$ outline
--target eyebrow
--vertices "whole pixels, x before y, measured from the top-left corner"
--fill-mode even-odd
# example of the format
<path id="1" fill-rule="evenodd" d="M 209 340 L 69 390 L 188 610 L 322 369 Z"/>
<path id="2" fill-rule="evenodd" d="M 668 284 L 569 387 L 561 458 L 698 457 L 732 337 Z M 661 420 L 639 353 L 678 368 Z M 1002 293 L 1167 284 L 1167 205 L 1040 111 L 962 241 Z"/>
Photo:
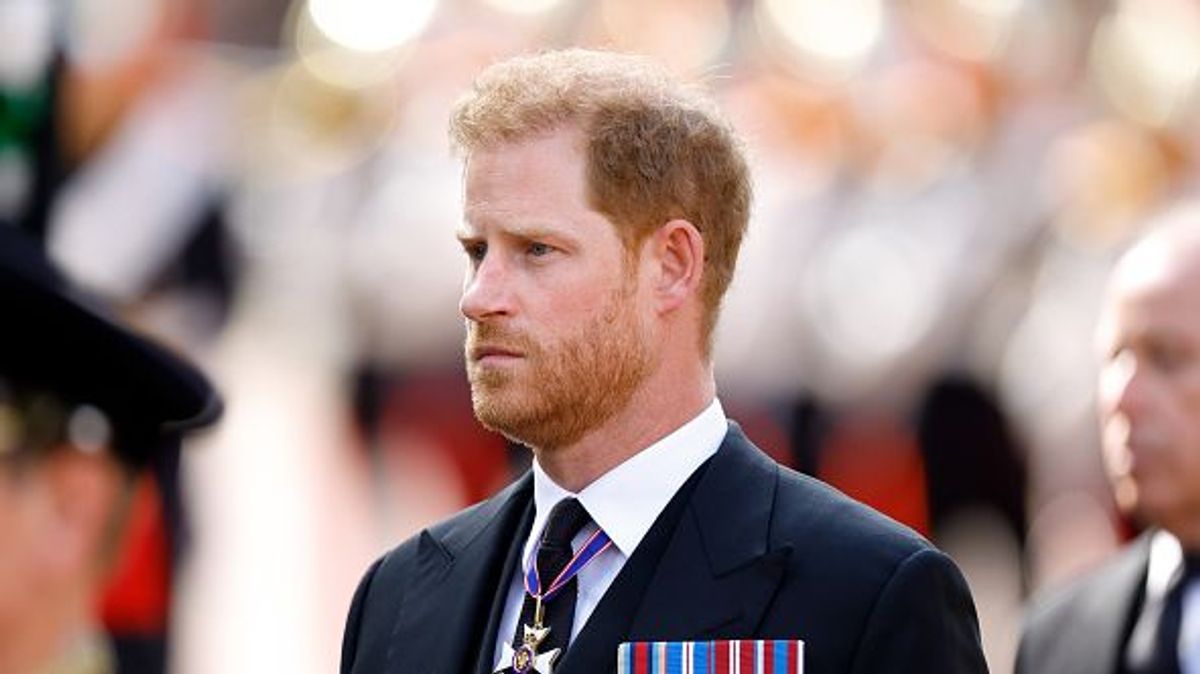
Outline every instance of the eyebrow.
<path id="1" fill-rule="evenodd" d="M 551 230 L 550 228 L 534 225 L 528 226 L 509 226 L 498 228 L 497 235 L 509 238 L 525 240 L 531 240 L 548 239 L 554 241 L 560 241 L 568 245 L 574 245 L 578 243 L 576 237 L 564 232 Z M 459 242 L 464 243 L 476 242 L 486 238 L 485 234 L 460 228 L 454 233 Z"/>

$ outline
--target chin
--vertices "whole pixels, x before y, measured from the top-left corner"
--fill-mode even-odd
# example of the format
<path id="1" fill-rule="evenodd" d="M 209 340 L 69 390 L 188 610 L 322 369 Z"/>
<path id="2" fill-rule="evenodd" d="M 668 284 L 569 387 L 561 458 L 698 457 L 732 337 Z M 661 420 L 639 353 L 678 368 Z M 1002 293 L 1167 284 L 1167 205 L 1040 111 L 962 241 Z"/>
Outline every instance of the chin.
<path id="1" fill-rule="evenodd" d="M 473 389 L 472 399 L 475 416 L 485 428 L 503 435 L 509 439 L 520 443 L 530 445 L 536 424 L 526 402 L 518 399 L 510 392 L 505 393 L 497 390 L 485 390 Z"/>
<path id="2" fill-rule="evenodd" d="M 481 396 L 475 399 L 474 409 L 476 417 L 485 428 L 503 435 L 510 440 L 538 450 L 551 452 L 579 441 L 592 427 L 584 419 L 555 413 L 553 409 L 539 407 L 526 400 L 503 399 L 499 396 Z"/>

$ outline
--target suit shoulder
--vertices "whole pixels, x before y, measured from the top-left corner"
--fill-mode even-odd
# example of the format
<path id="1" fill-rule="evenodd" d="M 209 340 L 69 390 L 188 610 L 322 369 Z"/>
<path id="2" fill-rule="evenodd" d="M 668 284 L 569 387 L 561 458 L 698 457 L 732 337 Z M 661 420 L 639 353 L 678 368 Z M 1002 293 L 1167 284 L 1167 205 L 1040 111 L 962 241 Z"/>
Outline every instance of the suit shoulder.
<path id="1" fill-rule="evenodd" d="M 841 602 L 847 612 L 855 612 L 865 619 L 885 594 L 910 587 L 950 586 L 968 593 L 955 562 L 914 531 L 818 480 L 781 467 L 770 531 L 771 548 L 791 548 L 797 553 L 789 555 L 790 577 L 812 581 L 805 591 L 828 595 L 828 600 Z"/>
<path id="2" fill-rule="evenodd" d="M 417 533 L 382 555 L 365 573 L 352 600 L 343 638 L 342 673 L 383 671 L 387 662 L 393 627 L 410 591 L 414 579 L 433 577 L 450 567 L 456 551 L 460 550 L 485 529 L 524 481 L 520 481 L 489 500 L 470 507 Z"/>
<path id="3" fill-rule="evenodd" d="M 811 657 L 806 646 L 806 658 L 820 671 L 858 671 L 985 672 L 974 605 L 964 578 L 951 559 L 914 531 L 820 481 L 780 467 L 770 530 L 772 548 L 792 548 L 783 582 L 775 600 L 778 607 L 766 625 L 770 632 L 804 634 L 812 643 Z M 822 615 L 818 625 L 798 623 L 796 616 Z"/>
<path id="4" fill-rule="evenodd" d="M 777 491 L 772 536 L 779 542 L 802 546 L 810 551 L 814 546 L 831 548 L 876 556 L 880 562 L 888 561 L 894 565 L 921 551 L 934 549 L 932 544 L 912 529 L 851 498 L 824 482 L 781 466 L 779 470 L 779 487 Z"/>
<path id="5" fill-rule="evenodd" d="M 1042 667 L 1032 665 L 1051 661 L 1071 643 L 1087 643 L 1093 648 L 1109 648 L 1112 644 L 1096 642 L 1106 640 L 1098 632 L 1110 633 L 1112 629 L 1123 629 L 1124 622 L 1140 594 L 1148 558 L 1148 546 L 1145 541 L 1138 541 L 1128 546 L 1117 555 L 1092 571 L 1066 584 L 1037 594 L 1024 615 L 1019 656 L 1022 671 L 1043 671 Z"/>
<path id="6" fill-rule="evenodd" d="M 450 558 L 454 549 L 466 544 L 489 523 L 503 504 L 514 494 L 520 483 L 516 483 L 498 494 L 486 500 L 479 502 L 429 526 L 403 541 L 382 556 L 376 563 L 378 567 L 375 575 L 385 578 L 402 580 L 410 565 L 418 559 L 431 553 L 436 558 Z"/>
<path id="7" fill-rule="evenodd" d="M 1064 584 L 1039 593 L 1034 598 L 1026 615 L 1025 624 L 1027 630 L 1060 620 L 1080 610 L 1082 606 L 1097 601 L 1097 590 L 1110 589 L 1117 585 L 1129 585 L 1130 581 L 1141 581 L 1144 576 L 1142 572 L 1130 573 L 1135 569 L 1144 569 L 1146 552 L 1137 544 L 1127 547 L 1114 557 L 1088 572 Z"/>

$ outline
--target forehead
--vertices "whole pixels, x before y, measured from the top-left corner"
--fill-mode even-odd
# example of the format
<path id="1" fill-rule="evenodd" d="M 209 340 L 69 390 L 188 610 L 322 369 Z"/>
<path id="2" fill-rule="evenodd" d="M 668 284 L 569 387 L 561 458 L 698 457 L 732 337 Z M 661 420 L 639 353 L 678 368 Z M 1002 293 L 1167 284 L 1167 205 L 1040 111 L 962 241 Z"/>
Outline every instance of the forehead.
<path id="1" fill-rule="evenodd" d="M 1200 342 L 1200 240 L 1187 242 L 1168 238 L 1162 238 L 1133 250 L 1121 259 L 1114 271 L 1108 290 L 1105 315 L 1102 325 L 1106 332 L 1153 332 L 1168 331 Z"/>
<path id="2" fill-rule="evenodd" d="M 464 216 L 468 226 L 482 226 L 495 217 L 542 214 L 547 211 L 566 212 L 591 210 L 587 197 L 585 166 L 581 134 L 573 128 L 567 127 L 512 142 L 507 142 L 476 149 L 468 156 L 465 168 L 465 203 Z"/>

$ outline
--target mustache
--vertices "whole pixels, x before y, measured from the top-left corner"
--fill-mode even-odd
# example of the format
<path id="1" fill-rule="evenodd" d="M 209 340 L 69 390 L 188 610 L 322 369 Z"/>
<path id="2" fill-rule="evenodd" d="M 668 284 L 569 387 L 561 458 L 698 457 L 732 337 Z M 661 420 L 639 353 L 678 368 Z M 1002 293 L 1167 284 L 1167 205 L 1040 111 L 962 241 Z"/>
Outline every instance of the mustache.
<path id="1" fill-rule="evenodd" d="M 537 343 L 527 335 L 492 323 L 480 323 L 470 322 L 467 326 L 467 332 L 464 344 L 464 352 L 468 360 L 476 360 L 484 349 L 500 350 L 527 355 L 537 353 L 539 349 Z"/>

